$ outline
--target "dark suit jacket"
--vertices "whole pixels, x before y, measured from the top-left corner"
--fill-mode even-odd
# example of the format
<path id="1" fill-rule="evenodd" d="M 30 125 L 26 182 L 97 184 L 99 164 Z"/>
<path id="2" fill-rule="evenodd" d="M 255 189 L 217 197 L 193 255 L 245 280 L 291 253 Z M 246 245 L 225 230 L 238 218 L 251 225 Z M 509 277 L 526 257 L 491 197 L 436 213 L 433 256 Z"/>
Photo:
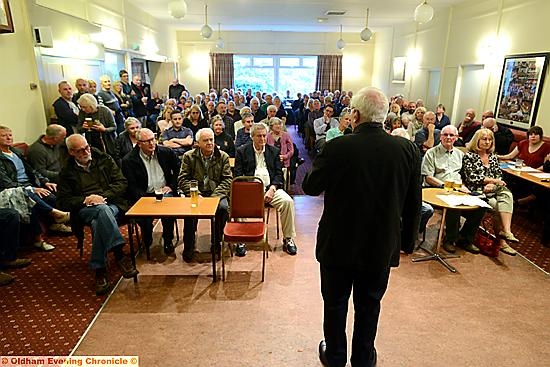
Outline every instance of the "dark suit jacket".
<path id="1" fill-rule="evenodd" d="M 54 110 L 56 115 L 58 119 L 58 124 L 65 127 L 68 136 L 74 133 L 76 129 L 78 122 L 78 115 L 75 114 L 68 104 L 63 98 L 59 97 L 53 104 Z"/>
<path id="2" fill-rule="evenodd" d="M 131 203 L 136 202 L 140 197 L 147 196 L 148 176 L 145 166 L 139 154 L 140 148 L 136 145 L 122 160 L 122 171 L 128 182 L 128 197 Z M 167 186 L 171 187 L 175 196 L 177 191 L 177 179 L 179 171 L 179 161 L 173 150 L 169 148 L 157 145 L 156 150 L 157 157 L 164 174 Z"/>
<path id="3" fill-rule="evenodd" d="M 356 128 L 353 134 L 343 136 L 326 143 L 324 148 L 314 161 L 312 169 L 306 176 L 303 182 L 303 191 L 309 195 L 319 195 L 324 191 L 324 210 L 318 227 L 316 253 L 317 260 L 324 266 L 344 267 L 350 269 L 382 271 L 399 264 L 400 250 L 411 253 L 418 230 L 421 202 L 421 189 L 420 158 L 417 148 L 409 140 L 387 134 L 380 123 L 363 123 Z"/>
<path id="4" fill-rule="evenodd" d="M 235 177 L 242 176 L 254 176 L 256 165 L 256 160 L 252 141 L 242 146 L 237 149 L 234 169 Z M 274 185 L 278 188 L 283 188 L 283 181 L 282 166 L 279 157 L 279 149 L 275 147 L 266 144 L 264 155 L 270 178 L 270 185 Z"/>

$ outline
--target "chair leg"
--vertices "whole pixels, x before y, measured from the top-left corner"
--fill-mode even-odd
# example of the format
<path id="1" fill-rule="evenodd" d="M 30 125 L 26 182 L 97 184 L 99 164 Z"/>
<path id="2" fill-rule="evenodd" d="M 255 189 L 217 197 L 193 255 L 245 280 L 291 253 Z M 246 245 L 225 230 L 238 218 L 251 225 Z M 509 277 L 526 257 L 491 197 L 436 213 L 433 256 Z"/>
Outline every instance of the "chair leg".
<path id="1" fill-rule="evenodd" d="M 265 278 L 265 268 L 267 252 L 265 248 L 265 246 L 263 251 L 262 268 L 262 282 L 264 282 Z"/>
<path id="2" fill-rule="evenodd" d="M 221 252 L 222 270 L 222 281 L 225 281 L 225 265 L 223 249 L 224 243 L 222 240 L 221 247 Z M 228 245 L 229 246 L 230 246 L 229 242 Z"/>
<path id="3" fill-rule="evenodd" d="M 175 223 L 176 239 L 176 243 L 179 243 L 180 238 L 179 237 L 179 233 L 178 222 L 176 218 Z"/>
<path id="4" fill-rule="evenodd" d="M 280 237 L 279 222 L 279 213 L 276 209 L 275 213 L 276 211 L 276 225 L 277 235 L 277 239 L 281 238 Z"/>

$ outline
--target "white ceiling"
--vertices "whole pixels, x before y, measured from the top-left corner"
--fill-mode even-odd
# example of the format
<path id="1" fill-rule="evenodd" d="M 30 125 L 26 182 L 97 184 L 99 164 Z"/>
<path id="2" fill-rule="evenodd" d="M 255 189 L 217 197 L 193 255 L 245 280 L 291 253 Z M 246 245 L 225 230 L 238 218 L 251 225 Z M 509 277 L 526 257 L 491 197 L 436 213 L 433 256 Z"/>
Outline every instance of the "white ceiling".
<path id="1" fill-rule="evenodd" d="M 147 12 L 156 18 L 166 22 L 180 30 L 199 30 L 205 21 L 204 8 L 206 3 L 208 7 L 208 23 L 215 31 L 220 22 L 222 31 L 283 31 L 306 32 L 334 32 L 339 30 L 339 24 L 343 24 L 343 32 L 359 32 L 365 27 L 366 9 L 370 7 L 369 28 L 373 29 L 412 22 L 414 10 L 422 0 L 335 0 L 331 1 L 309 0 L 211 0 L 204 1 L 196 0 L 186 0 L 188 11 L 186 16 L 180 20 L 170 17 L 167 4 L 172 0 L 132 0 L 132 4 Z M 428 2 L 436 11 L 467 0 L 432 0 Z M 325 16 L 325 12 L 331 10 L 343 10 L 347 13 L 342 16 Z M 325 23 L 319 23 L 317 18 L 328 18 Z"/>

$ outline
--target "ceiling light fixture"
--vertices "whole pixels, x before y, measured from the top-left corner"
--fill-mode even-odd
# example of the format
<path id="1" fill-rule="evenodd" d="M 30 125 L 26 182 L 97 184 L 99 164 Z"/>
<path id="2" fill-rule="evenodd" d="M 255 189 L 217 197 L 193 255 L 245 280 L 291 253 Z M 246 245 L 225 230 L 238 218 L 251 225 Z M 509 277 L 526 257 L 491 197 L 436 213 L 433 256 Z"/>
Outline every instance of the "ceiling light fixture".
<path id="1" fill-rule="evenodd" d="M 345 48 L 346 44 L 342 37 L 342 25 L 340 25 L 340 39 L 337 41 L 336 45 L 339 50 L 341 50 Z"/>
<path id="2" fill-rule="evenodd" d="M 361 40 L 366 42 L 367 41 L 371 39 L 373 33 L 368 27 L 369 12 L 369 8 L 367 8 L 366 23 L 365 28 L 361 31 L 360 36 Z"/>
<path id="3" fill-rule="evenodd" d="M 421 4 L 416 7 L 414 13 L 414 18 L 415 22 L 422 24 L 424 24 L 429 22 L 433 19 L 434 13 L 434 8 L 428 4 L 426 0 L 424 0 Z"/>
<path id="4" fill-rule="evenodd" d="M 187 13 L 187 5 L 185 1 L 183 0 L 173 0 L 168 3 L 168 8 L 171 16 L 177 19 L 179 19 L 184 18 Z"/>
<path id="5" fill-rule="evenodd" d="M 218 37 L 217 41 L 216 46 L 218 49 L 223 49 L 225 44 L 225 43 L 222 37 L 221 36 L 220 23 L 218 23 Z"/>
<path id="6" fill-rule="evenodd" d="M 205 24 L 202 26 L 200 34 L 205 39 L 209 39 L 212 35 L 213 31 L 212 29 L 208 24 L 207 15 L 207 11 L 208 5 L 205 4 Z"/>

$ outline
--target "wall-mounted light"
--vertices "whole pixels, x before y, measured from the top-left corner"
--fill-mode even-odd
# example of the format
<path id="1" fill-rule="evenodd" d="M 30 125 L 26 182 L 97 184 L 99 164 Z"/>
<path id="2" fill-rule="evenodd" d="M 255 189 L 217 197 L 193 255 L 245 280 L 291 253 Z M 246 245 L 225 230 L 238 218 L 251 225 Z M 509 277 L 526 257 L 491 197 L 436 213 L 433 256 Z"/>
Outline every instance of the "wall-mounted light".
<path id="1" fill-rule="evenodd" d="M 208 5 L 205 5 L 205 24 L 202 26 L 200 34 L 205 39 L 209 39 L 212 35 L 213 31 L 211 27 L 208 24 L 207 15 L 207 11 Z"/>
<path id="2" fill-rule="evenodd" d="M 416 7 L 414 13 L 414 18 L 415 22 L 422 24 L 423 24 L 427 23 L 433 19 L 434 13 L 434 9 L 428 4 L 426 0 L 424 0 L 421 4 Z"/>
<path id="3" fill-rule="evenodd" d="M 340 39 L 337 41 L 336 45 L 339 50 L 341 50 L 345 48 L 346 44 L 344 40 L 343 41 L 342 32 L 342 25 L 340 25 Z"/>
<path id="4" fill-rule="evenodd" d="M 370 40 L 372 36 L 372 32 L 368 27 L 369 12 L 369 8 L 367 8 L 366 23 L 365 28 L 361 31 L 360 36 L 361 40 L 366 42 L 366 41 Z"/>

